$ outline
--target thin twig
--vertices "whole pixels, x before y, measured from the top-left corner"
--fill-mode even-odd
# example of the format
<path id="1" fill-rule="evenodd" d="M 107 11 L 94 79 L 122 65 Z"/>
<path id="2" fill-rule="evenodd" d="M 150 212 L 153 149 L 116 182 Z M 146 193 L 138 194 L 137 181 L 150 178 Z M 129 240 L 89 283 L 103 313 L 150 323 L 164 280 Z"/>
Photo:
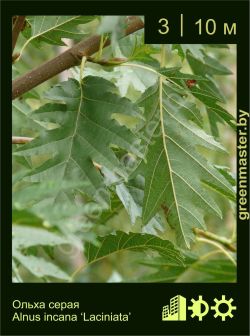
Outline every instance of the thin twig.
<path id="1" fill-rule="evenodd" d="M 197 241 L 206 243 L 214 246 L 221 250 L 236 267 L 237 264 L 235 260 L 232 256 L 222 245 L 217 242 L 204 238 L 201 238 L 197 237 L 196 239 Z"/>
<path id="2" fill-rule="evenodd" d="M 25 144 L 32 141 L 35 138 L 28 137 L 16 136 L 12 136 L 12 144 Z"/>
<path id="3" fill-rule="evenodd" d="M 199 236 L 203 237 L 212 241 L 218 242 L 219 243 L 232 252 L 236 252 L 237 251 L 235 246 L 232 244 L 231 240 L 227 239 L 226 237 L 222 237 L 215 234 L 211 232 L 202 230 L 195 227 L 194 232 L 197 236 Z"/>
<path id="4" fill-rule="evenodd" d="M 12 31 L 12 55 L 15 48 L 18 37 L 21 30 L 23 29 L 25 21 L 25 16 L 17 16 L 17 19 L 16 17 L 15 22 Z"/>
<path id="5" fill-rule="evenodd" d="M 210 257 L 220 253 L 224 253 L 223 254 L 225 253 L 220 249 L 216 250 L 214 250 L 207 253 L 199 257 L 199 259 L 193 264 L 198 263 L 206 259 L 210 258 Z"/>

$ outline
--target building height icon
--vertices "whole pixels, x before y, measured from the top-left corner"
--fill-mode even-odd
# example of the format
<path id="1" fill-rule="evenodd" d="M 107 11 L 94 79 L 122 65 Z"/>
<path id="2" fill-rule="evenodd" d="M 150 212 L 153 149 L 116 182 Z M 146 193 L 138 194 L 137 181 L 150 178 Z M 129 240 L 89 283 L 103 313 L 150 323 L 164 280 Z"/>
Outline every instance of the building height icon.
<path id="1" fill-rule="evenodd" d="M 178 295 L 170 299 L 170 305 L 163 306 L 162 313 L 162 321 L 186 321 L 186 298 L 180 295 Z"/>

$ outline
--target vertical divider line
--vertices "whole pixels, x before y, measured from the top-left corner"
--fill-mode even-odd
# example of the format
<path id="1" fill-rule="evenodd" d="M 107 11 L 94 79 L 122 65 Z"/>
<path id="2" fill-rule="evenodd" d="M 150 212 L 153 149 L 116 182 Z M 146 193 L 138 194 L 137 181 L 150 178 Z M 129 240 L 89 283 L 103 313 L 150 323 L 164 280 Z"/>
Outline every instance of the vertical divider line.
<path id="1" fill-rule="evenodd" d="M 180 15 L 180 34 L 182 38 L 184 33 L 183 29 L 184 17 L 182 13 Z"/>

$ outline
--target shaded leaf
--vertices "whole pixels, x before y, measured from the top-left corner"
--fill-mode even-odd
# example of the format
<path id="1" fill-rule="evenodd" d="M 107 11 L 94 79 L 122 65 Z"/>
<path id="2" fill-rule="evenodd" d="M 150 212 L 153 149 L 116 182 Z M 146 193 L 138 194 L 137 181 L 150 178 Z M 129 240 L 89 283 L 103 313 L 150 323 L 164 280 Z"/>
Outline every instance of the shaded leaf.
<path id="1" fill-rule="evenodd" d="M 26 256 L 16 251 L 13 256 L 15 260 L 16 260 L 25 267 L 28 271 L 34 275 L 39 278 L 48 277 L 50 277 L 66 281 L 70 281 L 70 276 L 56 265 L 40 257 L 38 257 L 31 255 Z"/>
<path id="2" fill-rule="evenodd" d="M 199 257 L 193 253 L 189 254 L 183 253 L 185 257 L 184 265 L 182 266 L 173 263 L 163 257 L 148 258 L 145 260 L 140 261 L 141 264 L 152 268 L 156 269 L 156 272 L 146 274 L 138 279 L 136 281 L 143 282 L 179 282 L 179 278 L 185 276 L 185 282 L 197 282 L 210 283 L 217 282 L 215 283 L 236 282 L 236 266 L 229 260 L 224 259 L 220 258 L 212 259 L 199 259 Z"/>
<path id="3" fill-rule="evenodd" d="M 15 191 L 12 200 L 13 206 L 19 209 L 27 207 L 31 208 L 30 207 L 36 203 L 44 199 L 51 198 L 56 195 L 60 192 L 66 192 L 78 187 L 82 187 L 84 184 L 84 182 L 70 181 L 60 181 L 56 180 L 43 181 L 40 183 L 33 183 L 26 186 Z"/>
<path id="4" fill-rule="evenodd" d="M 12 232 L 13 244 L 13 248 L 21 250 L 21 249 L 28 248 L 34 246 L 53 246 L 65 244 L 69 244 L 69 240 L 55 233 L 50 232 L 47 230 L 38 228 L 34 228 L 26 226 L 20 226 L 14 225 L 13 228 Z"/>
<path id="5" fill-rule="evenodd" d="M 25 136 L 32 137 L 37 135 L 39 131 L 41 132 L 44 128 L 39 122 L 35 121 L 31 116 L 32 111 L 28 104 L 23 101 L 18 100 L 14 100 L 12 103 L 12 114 L 13 118 L 12 127 L 12 134 L 18 136 Z"/>
<path id="6" fill-rule="evenodd" d="M 228 75 L 232 74 L 231 71 L 224 66 L 216 60 L 216 59 L 209 56 L 204 53 L 204 56 L 202 61 L 199 59 L 190 54 L 187 55 L 187 59 L 193 71 L 194 69 L 196 74 L 197 71 L 201 74 L 206 75 L 206 74 L 211 75 Z"/>
<path id="7" fill-rule="evenodd" d="M 116 215 L 123 209 L 123 205 L 118 196 L 113 193 L 111 195 L 110 202 L 110 206 L 109 208 L 104 210 L 99 214 L 97 222 L 100 224 L 104 225 L 112 218 Z M 95 212 L 94 213 L 95 215 Z"/>

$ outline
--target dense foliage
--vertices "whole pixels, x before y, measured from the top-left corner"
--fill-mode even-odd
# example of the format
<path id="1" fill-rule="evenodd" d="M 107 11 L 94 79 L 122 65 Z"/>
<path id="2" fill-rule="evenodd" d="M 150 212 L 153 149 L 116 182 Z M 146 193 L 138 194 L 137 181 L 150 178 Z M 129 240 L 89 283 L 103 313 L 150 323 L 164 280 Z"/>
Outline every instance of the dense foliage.
<path id="1" fill-rule="evenodd" d="M 66 50 L 79 41 L 97 34 L 101 36 L 97 52 L 92 55 L 83 55 L 80 64 L 13 99 L 13 116 L 12 133 L 16 140 L 13 146 L 13 282 L 39 281 L 46 282 L 64 281 L 95 282 L 139 281 L 154 282 L 192 281 L 197 282 L 233 282 L 236 278 L 235 220 L 233 214 L 235 203 L 235 182 L 233 170 L 235 119 L 233 115 L 234 81 L 231 70 L 235 63 L 234 46 L 177 44 L 167 45 L 144 45 L 143 28 L 123 37 L 129 21 L 124 17 L 71 17 L 27 17 L 16 44 L 13 68 L 13 80 Z"/>

